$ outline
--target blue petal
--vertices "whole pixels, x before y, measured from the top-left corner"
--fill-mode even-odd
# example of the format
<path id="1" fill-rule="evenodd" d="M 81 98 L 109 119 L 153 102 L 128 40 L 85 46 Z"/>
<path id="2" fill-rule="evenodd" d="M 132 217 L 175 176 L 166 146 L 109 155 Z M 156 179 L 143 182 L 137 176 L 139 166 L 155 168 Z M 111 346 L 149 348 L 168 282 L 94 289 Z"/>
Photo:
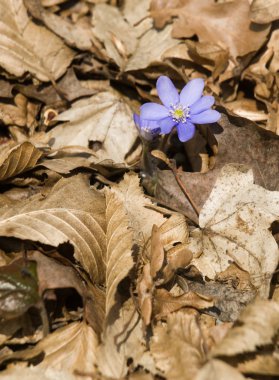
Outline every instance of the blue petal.
<path id="1" fill-rule="evenodd" d="M 169 107 L 173 104 L 174 105 L 178 103 L 179 101 L 179 95 L 177 90 L 170 79 L 168 77 L 164 76 L 160 76 L 157 81 L 157 84 L 156 84 L 158 95 L 163 104 L 167 107 Z"/>
<path id="2" fill-rule="evenodd" d="M 155 103 L 146 103 L 140 107 L 140 116 L 142 119 L 155 120 L 159 120 L 165 118 L 169 116 L 169 112 L 167 108 L 159 104 Z"/>
<path id="3" fill-rule="evenodd" d="M 181 142 L 185 142 L 189 140 L 194 136 L 195 132 L 195 125 L 191 123 L 188 119 L 186 123 L 179 123 L 177 126 L 178 137 Z"/>
<path id="4" fill-rule="evenodd" d="M 191 114 L 197 114 L 202 112 L 211 108 L 215 101 L 215 98 L 212 96 L 203 96 L 191 106 L 190 111 L 191 109 Z"/>
<path id="5" fill-rule="evenodd" d="M 204 80 L 200 78 L 195 78 L 197 79 L 190 80 L 187 84 L 182 90 L 180 94 L 180 103 L 184 105 L 185 106 L 190 106 L 196 102 L 202 95 L 203 90 L 204 86 Z"/>
<path id="6" fill-rule="evenodd" d="M 220 119 L 221 115 L 220 113 L 214 110 L 208 110 L 201 113 L 195 115 L 191 115 L 191 121 L 194 123 L 202 124 L 207 123 L 212 123 L 217 121 Z"/>
<path id="7" fill-rule="evenodd" d="M 160 120 L 158 123 L 161 130 L 161 134 L 166 134 L 170 133 L 172 129 L 177 123 L 171 117 L 167 117 L 167 118 Z"/>

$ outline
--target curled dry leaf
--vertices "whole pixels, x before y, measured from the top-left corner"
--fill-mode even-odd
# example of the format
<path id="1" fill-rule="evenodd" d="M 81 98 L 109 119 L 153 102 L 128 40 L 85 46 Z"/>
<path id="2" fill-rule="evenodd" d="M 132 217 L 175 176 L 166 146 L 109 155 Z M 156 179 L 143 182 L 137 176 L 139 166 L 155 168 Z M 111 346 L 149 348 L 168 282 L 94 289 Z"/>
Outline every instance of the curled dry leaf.
<path id="1" fill-rule="evenodd" d="M 140 178 L 134 173 L 126 173 L 124 179 L 120 183 L 113 186 L 112 190 L 123 203 L 130 220 L 130 224 L 134 232 L 134 240 L 141 245 L 146 244 L 152 232 L 153 225 L 161 226 L 167 219 L 160 213 L 155 211 L 148 207 L 152 206 L 150 199 L 145 196 L 142 188 L 140 185 Z"/>
<path id="2" fill-rule="evenodd" d="M 245 55 L 251 52 L 256 51 L 262 46 L 266 39 L 270 28 L 268 24 L 260 28 L 255 25 L 251 28 L 249 4 L 247 0 L 240 0 L 232 2 L 216 2 L 212 0 L 197 1 L 193 0 L 152 0 L 151 7 L 151 14 L 155 21 L 155 25 L 160 28 L 174 17 L 177 17 L 173 24 L 173 36 L 177 38 L 190 37 L 197 35 L 200 42 L 210 42 L 229 49 L 230 55 L 234 58 Z"/>
<path id="3" fill-rule="evenodd" d="M 101 285 L 106 285 L 106 309 L 107 315 L 114 304 L 118 284 L 126 277 L 133 266 L 132 249 L 132 231 L 128 228 L 129 222 L 122 202 L 118 200 L 115 194 L 107 191 L 105 197 L 96 191 L 90 189 L 88 184 L 83 176 L 79 175 L 68 179 L 62 179 L 55 185 L 49 195 L 44 198 L 39 194 L 27 200 L 17 204 L 14 209 L 2 210 L 2 219 L 0 223 L 0 235 L 5 236 L 12 236 L 22 239 L 28 239 L 49 245 L 56 246 L 60 244 L 70 242 L 74 248 L 74 256 L 88 273 L 93 281 Z"/>
<path id="4" fill-rule="evenodd" d="M 42 81 L 56 80 L 64 73 L 74 57 L 74 53 L 63 43 L 61 39 L 47 29 L 32 22 L 28 16 L 22 0 L 2 0 L 0 4 L 0 20 L 1 24 L 0 51 L 0 65 L 11 74 L 18 76 L 23 76 L 26 72 L 30 72 L 34 76 Z"/>
<path id="5" fill-rule="evenodd" d="M 169 292 L 165 289 L 161 289 L 156 289 L 154 296 L 154 316 L 158 319 L 168 315 L 173 312 L 177 311 L 184 307 L 191 307 L 199 310 L 209 308 L 215 305 L 211 298 L 206 297 L 202 297 L 195 293 L 190 291 L 178 296 L 174 296 Z"/>
<path id="6" fill-rule="evenodd" d="M 43 360 L 35 367 L 46 370 L 50 369 L 62 371 L 72 374 L 76 370 L 80 372 L 95 373 L 96 357 L 96 349 L 98 342 L 96 335 L 92 328 L 88 326 L 85 322 L 75 322 L 61 328 L 50 334 L 33 347 L 20 351 L 5 355 L 1 358 L 2 362 L 6 360 L 25 360 L 27 361 L 40 355 L 44 354 Z"/>
<path id="7" fill-rule="evenodd" d="M 89 21 L 85 22 L 80 21 L 74 24 L 70 22 L 70 20 L 59 16 L 54 13 L 47 11 L 42 5 L 40 0 L 24 0 L 24 4 L 35 19 L 39 20 L 45 24 L 48 29 L 49 29 L 66 41 L 67 44 L 73 47 L 77 48 L 81 50 L 90 50 L 93 46 L 92 39 L 93 41 L 93 35 Z"/>
<path id="8" fill-rule="evenodd" d="M 168 315 L 166 326 L 160 325 L 156 326 L 154 330 L 154 334 L 151 341 L 151 351 L 153 358 L 154 356 L 156 366 L 165 377 L 174 380 L 179 380 L 183 379 L 188 380 L 192 380 L 195 376 L 205 360 L 205 354 L 203 346 L 203 340 L 199 326 L 195 315 L 188 315 L 182 312 L 179 312 Z"/>
<path id="9" fill-rule="evenodd" d="M 0 376 L 1 380 L 18 380 L 19 378 L 22 380 L 39 380 L 37 379 L 44 380 L 77 380 L 77 377 L 66 370 L 65 371 L 50 369 L 52 368 L 45 369 L 34 367 L 22 368 L 22 366 L 16 366 L 8 369 L 2 372 Z"/>
<path id="10" fill-rule="evenodd" d="M 240 316 L 237 323 L 230 329 L 223 340 L 216 346 L 215 346 L 211 352 L 211 357 L 219 357 L 217 356 L 228 357 L 235 356 L 239 354 L 250 353 L 256 352 L 259 347 L 265 347 L 272 344 L 279 331 L 279 321 L 278 317 L 279 309 L 279 304 L 276 302 L 268 300 L 260 300 L 260 299 L 247 306 Z"/>
<path id="11" fill-rule="evenodd" d="M 39 108 L 39 106 L 33 103 L 29 102 L 27 98 L 21 94 L 17 94 L 14 98 L 15 105 L 11 104 L 0 104 L 0 118 L 3 123 L 7 125 L 14 125 L 22 127 L 26 127 L 30 129 L 34 129 L 36 125 L 35 116 L 36 118 Z"/>
<path id="12" fill-rule="evenodd" d="M 71 108 L 56 117 L 55 120 L 65 122 L 61 125 L 57 126 L 48 133 L 48 137 L 51 139 L 52 147 L 56 149 L 67 146 L 79 146 L 88 147 L 89 143 L 92 143 L 97 157 L 96 162 L 107 160 L 113 161 L 115 163 L 125 163 L 126 157 L 134 145 L 138 135 L 132 117 L 132 110 L 125 100 L 115 91 L 105 91 L 93 96 L 88 99 L 83 99 L 75 102 Z"/>
<path id="13" fill-rule="evenodd" d="M 263 281 L 264 277 L 271 274 L 276 269 L 278 262 L 278 247 L 269 229 L 272 222 L 279 218 L 279 192 L 272 192 L 254 184 L 253 171 L 242 166 L 232 164 L 224 167 L 220 176 L 215 185 L 211 194 L 200 213 L 199 222 L 201 228 L 193 231 L 192 238 L 194 258 L 193 262 L 204 276 L 214 280 L 215 275 L 225 270 L 232 261 L 244 270 L 250 273 L 251 281 L 262 296 L 266 297 L 269 292 L 269 285 L 270 279 Z"/>
<path id="14" fill-rule="evenodd" d="M 250 16 L 252 21 L 256 23 L 265 24 L 275 20 L 279 19 L 279 12 L 278 1 L 276 0 L 253 0 L 251 5 L 250 8 Z"/>
<path id="15" fill-rule="evenodd" d="M 36 164 L 42 155 L 42 153 L 29 142 L 25 142 L 15 146 L 8 150 L 7 149 L 3 151 L 0 157 L 0 181 L 4 181 L 11 177 L 13 177 L 28 170 L 33 168 Z"/>
<path id="16" fill-rule="evenodd" d="M 119 66 L 122 71 L 127 71 L 143 69 L 154 63 L 160 61 L 165 51 L 177 45 L 179 42 L 171 37 L 171 27 L 167 26 L 163 31 L 158 31 L 152 28 L 151 22 L 146 21 L 146 16 L 143 16 L 141 20 L 138 20 L 139 24 L 135 26 L 126 21 L 120 11 L 115 7 L 104 4 L 99 4 L 94 9 L 93 16 L 94 34 L 104 43 L 106 51 L 109 57 Z M 134 18 L 128 16 L 127 20 L 135 21 Z M 135 14 L 134 4 L 133 2 L 133 13 Z"/>

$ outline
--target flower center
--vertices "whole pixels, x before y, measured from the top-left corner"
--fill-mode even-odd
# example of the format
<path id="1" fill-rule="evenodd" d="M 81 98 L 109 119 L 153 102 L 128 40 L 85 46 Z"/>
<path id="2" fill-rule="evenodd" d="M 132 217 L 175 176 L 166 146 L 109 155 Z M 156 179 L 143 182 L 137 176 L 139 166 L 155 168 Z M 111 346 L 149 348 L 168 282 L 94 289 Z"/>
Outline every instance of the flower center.
<path id="1" fill-rule="evenodd" d="M 175 122 L 180 122 L 185 123 L 187 119 L 190 115 L 190 107 L 188 106 L 184 106 L 181 104 L 172 105 L 170 107 L 169 114 Z"/>

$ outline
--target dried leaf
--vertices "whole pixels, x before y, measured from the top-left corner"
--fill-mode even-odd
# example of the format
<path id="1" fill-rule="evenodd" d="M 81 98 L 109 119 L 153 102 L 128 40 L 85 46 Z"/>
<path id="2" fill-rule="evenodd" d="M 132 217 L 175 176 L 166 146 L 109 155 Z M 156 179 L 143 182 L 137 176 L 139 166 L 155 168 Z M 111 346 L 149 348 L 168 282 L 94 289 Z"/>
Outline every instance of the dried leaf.
<path id="1" fill-rule="evenodd" d="M 232 356 L 244 353 L 249 353 L 256 351 L 258 347 L 263 347 L 272 344 L 274 339 L 277 335 L 279 330 L 279 319 L 278 321 L 279 304 L 269 300 L 260 300 L 260 299 L 247 306 L 247 307 L 241 314 L 238 320 L 239 323 L 235 324 L 228 332 L 224 339 L 216 346 L 215 346 L 211 352 L 211 357 L 224 356 Z"/>
<path id="2" fill-rule="evenodd" d="M 29 142 L 25 142 L 15 146 L 7 151 L 3 151 L 0 157 L 0 181 L 4 181 L 11 177 L 13 177 L 30 169 L 34 167 L 42 155 L 42 153 L 37 149 Z"/>
<path id="3" fill-rule="evenodd" d="M 129 216 L 131 227 L 134 229 L 135 241 L 140 242 L 142 245 L 146 243 L 150 237 L 154 223 L 155 224 L 160 227 L 166 220 L 161 213 L 157 212 L 149 207 L 153 205 L 149 198 L 145 197 L 142 187 L 140 185 L 140 178 L 134 173 L 127 173 L 121 182 L 112 187 L 112 190 L 123 203 L 125 206 L 126 211 Z"/>
<path id="4" fill-rule="evenodd" d="M 67 47 L 63 43 L 58 37 L 45 28 L 34 23 L 29 19 L 22 0 L 2 0 L 0 4 L 0 20 L 1 24 L 0 51 L 0 65 L 9 72 L 16 76 L 23 76 L 26 72 L 30 72 L 34 76 L 42 81 L 48 81 L 57 79 L 63 74 L 74 57 L 74 53 Z"/>
<path id="5" fill-rule="evenodd" d="M 220 360 L 215 359 L 211 360 L 202 367 L 195 378 L 195 380 L 225 380 L 223 379 L 230 380 L 243 380 L 247 379 L 243 377 L 236 369 L 221 361 L 221 360 Z"/>
<path id="6" fill-rule="evenodd" d="M 259 291 L 262 296 L 267 296 L 269 292 L 269 279 L 262 281 L 263 276 L 268 275 L 276 269 L 278 262 L 278 247 L 269 229 L 272 222 L 279 218 L 279 192 L 272 192 L 254 184 L 253 172 L 244 166 L 228 165 L 223 168 L 221 176 L 217 181 L 211 194 L 200 213 L 199 222 L 201 229 L 193 231 L 193 243 L 195 247 L 193 264 L 197 266 L 204 276 L 213 279 L 215 275 L 225 270 L 232 261 L 244 270 L 250 273 L 252 283 Z"/>
<path id="7" fill-rule="evenodd" d="M 126 376 L 128 369 L 127 360 L 132 357 L 135 367 L 143 356 L 145 349 L 142 330 L 139 316 L 131 299 L 129 299 L 120 310 L 119 318 L 111 325 L 106 328 L 103 338 L 103 343 L 99 346 L 97 354 L 98 363 L 98 367 L 102 374 L 108 377 L 120 379 L 119 378 Z"/>
<path id="8" fill-rule="evenodd" d="M 15 366 L 8 369 L 2 372 L 0 376 L 1 380 L 18 380 L 19 378 L 22 380 L 38 380 L 36 379 L 45 380 L 77 380 L 77 377 L 72 374 L 66 370 L 64 371 L 51 369 L 51 368 L 46 369 L 42 369 L 37 367 L 33 367 L 24 368 Z"/>
<path id="9" fill-rule="evenodd" d="M 223 132 L 215 136 L 218 142 L 218 151 L 214 168 L 204 173 L 192 173 L 184 172 L 180 173 L 180 178 L 198 208 L 201 209 L 208 197 L 224 165 L 232 163 L 244 164 L 250 167 L 252 167 L 256 183 L 270 190 L 279 190 L 279 170 L 277 157 L 279 151 L 278 136 L 268 133 L 260 128 L 255 123 L 243 118 L 229 115 L 229 119 L 224 114 L 218 123 L 224 128 Z M 172 205 L 177 209 L 182 209 L 188 216 L 193 214 L 192 208 L 174 179 L 173 174 L 169 171 L 164 171 L 159 173 L 159 177 L 156 192 L 156 198 L 171 206 Z M 216 151 L 216 146 L 211 148 Z M 234 149 L 237 145 L 238 149 Z M 165 186 L 166 182 L 169 185 Z"/>
<path id="10" fill-rule="evenodd" d="M 40 194 L 17 205 L 14 210 L 9 209 L 6 213 L 2 212 L 2 219 L 0 223 L 0 235 L 5 236 L 12 236 L 22 239 L 27 239 L 54 246 L 69 242 L 73 245 L 75 258 L 79 261 L 95 283 L 106 284 L 106 309 L 107 315 L 114 304 L 118 284 L 126 277 L 133 266 L 132 249 L 132 231 L 128 229 L 128 220 L 122 203 L 117 199 L 116 195 L 107 190 L 105 197 L 90 189 L 83 176 L 77 176 L 67 180 L 63 179 L 56 184 L 49 195 L 43 201 Z"/>
<path id="11" fill-rule="evenodd" d="M 76 370 L 80 372 L 95 373 L 96 357 L 96 350 L 98 342 L 95 332 L 84 322 L 75 322 L 61 328 L 50 334 L 35 346 L 24 350 L 15 352 L 11 355 L 2 356 L 2 361 L 8 359 L 19 360 L 28 360 L 37 357 L 43 353 L 44 355 L 43 360 L 35 367 L 46 370 L 50 369 L 72 373 Z"/>
<path id="12" fill-rule="evenodd" d="M 66 122 L 54 128 L 48 133 L 48 137 L 54 140 L 52 147 L 57 149 L 67 146 L 78 146 L 88 147 L 89 141 L 99 147 L 95 151 L 97 157 L 96 161 L 110 160 L 116 163 L 124 163 L 127 155 L 133 146 L 137 137 L 137 132 L 132 117 L 132 110 L 122 97 L 116 92 L 111 91 L 109 92 L 102 92 L 88 99 L 83 99 L 75 102 L 72 108 L 64 112 L 54 119 Z"/>
<path id="13" fill-rule="evenodd" d="M 197 309 L 205 309 L 214 306 L 213 301 L 209 298 L 203 298 L 197 294 L 190 291 L 178 296 L 174 296 L 165 289 L 156 289 L 154 296 L 154 314 L 157 320 L 175 311 L 177 311 L 184 307 L 191 307 Z"/>
<path id="14" fill-rule="evenodd" d="M 205 359 L 205 355 L 203 345 L 203 340 L 197 320 L 194 315 L 189 315 L 179 312 L 168 316 L 166 326 L 156 326 L 154 330 L 154 335 L 151 341 L 151 351 L 155 360 L 156 366 L 161 372 L 165 376 L 170 379 L 177 380 L 183 379 L 187 380 L 191 380 L 194 378 Z"/>
<path id="15" fill-rule="evenodd" d="M 99 4 L 94 9 L 93 18 L 94 32 L 99 39 L 104 43 L 108 56 L 124 71 L 139 70 L 147 67 L 153 63 L 160 61 L 164 52 L 168 49 L 178 44 L 178 41 L 171 37 L 171 27 L 167 27 L 162 31 L 157 31 L 151 28 L 151 23 L 144 24 L 143 18 L 141 23 L 135 27 L 125 20 L 119 10 L 106 4 Z M 135 15 L 134 3 L 133 5 L 133 11 Z"/>
<path id="16" fill-rule="evenodd" d="M 173 17 L 177 17 L 173 24 L 173 36 L 177 38 L 190 37 L 197 35 L 200 42 L 208 42 L 228 48 L 232 57 L 242 56 L 259 49 L 264 43 L 270 28 L 269 24 L 260 28 L 256 26 L 251 27 L 249 14 L 250 10 L 248 1 L 244 0 L 240 0 L 232 2 L 216 2 L 212 0 L 206 0 L 198 2 L 194 0 L 152 0 L 151 7 L 151 14 L 155 21 L 155 25 L 160 28 Z"/>
<path id="17" fill-rule="evenodd" d="M 251 5 L 250 8 L 250 16 L 252 21 L 256 23 L 265 24 L 275 20 L 279 19 L 279 9 L 277 0 L 253 0 Z"/>

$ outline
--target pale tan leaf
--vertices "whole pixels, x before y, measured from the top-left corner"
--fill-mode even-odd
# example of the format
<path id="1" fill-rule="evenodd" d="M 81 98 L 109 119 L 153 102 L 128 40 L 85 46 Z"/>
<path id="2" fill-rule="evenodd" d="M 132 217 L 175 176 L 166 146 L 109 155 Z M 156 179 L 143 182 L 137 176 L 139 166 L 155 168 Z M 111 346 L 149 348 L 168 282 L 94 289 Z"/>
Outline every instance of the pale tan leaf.
<path id="1" fill-rule="evenodd" d="M 203 340 L 200 329 L 195 316 L 185 314 L 182 312 L 177 312 L 168 316 L 166 326 L 156 326 L 154 330 L 154 334 L 151 341 L 151 352 L 155 360 L 156 366 L 166 378 L 174 380 L 193 380 L 199 369 L 202 365 L 205 359 L 205 355 L 203 345 Z"/>
<path id="2" fill-rule="evenodd" d="M 103 343 L 99 346 L 97 354 L 98 369 L 100 370 L 103 375 L 117 379 L 125 376 L 128 370 L 127 359 L 132 358 L 135 365 L 137 365 L 143 358 L 145 349 L 146 350 L 143 337 L 143 330 L 141 325 L 139 316 L 131 299 L 129 299 L 119 311 L 119 318 L 111 325 L 106 328 L 103 338 Z"/>
<path id="3" fill-rule="evenodd" d="M 0 5 L 0 65 L 10 73 L 17 76 L 23 76 L 27 71 L 40 80 L 45 81 L 53 80 L 59 78 L 66 70 L 74 56 L 73 51 L 63 44 L 62 40 L 45 28 L 34 23 L 30 20 L 28 16 L 22 0 L 1 0 Z"/>
<path id="4" fill-rule="evenodd" d="M 252 21 L 256 23 L 265 24 L 276 20 L 279 19 L 279 5 L 277 0 L 253 0 L 251 5 L 250 8 L 250 16 Z"/>
<path id="5" fill-rule="evenodd" d="M 125 163 L 126 156 L 133 146 L 137 137 L 137 131 L 134 125 L 131 108 L 124 99 L 115 91 L 105 91 L 93 96 L 88 99 L 77 100 L 70 109 L 57 116 L 54 120 L 64 121 L 66 122 L 54 128 L 48 133 L 48 137 L 54 140 L 52 147 L 57 149 L 67 146 L 79 146 L 88 147 L 89 142 L 97 144 L 99 149 L 95 152 L 96 156 L 96 163 L 105 160 L 110 160 L 116 163 Z"/>
<path id="6" fill-rule="evenodd" d="M 239 354 L 256 352 L 259 347 L 263 347 L 272 344 L 279 331 L 279 320 L 278 316 L 279 312 L 279 305 L 277 302 L 266 300 L 256 300 L 255 302 L 247 306 L 240 316 L 237 323 L 230 329 L 225 337 L 218 345 L 214 347 L 210 354 L 214 357 L 221 356 L 234 356 Z"/>
<path id="7" fill-rule="evenodd" d="M 171 26 L 167 26 L 163 31 L 158 31 L 152 28 L 151 18 L 147 17 L 146 4 L 144 8 L 141 2 L 141 12 L 143 12 L 143 18 L 138 20 L 138 12 L 135 12 L 135 5 L 133 2 L 133 17 L 131 17 L 131 12 L 128 7 L 124 8 L 124 15 L 128 13 L 127 22 L 120 11 L 115 7 L 104 4 L 99 4 L 94 9 L 93 16 L 94 34 L 104 43 L 106 51 L 109 57 L 120 67 L 122 71 L 128 71 L 142 69 L 147 67 L 151 64 L 161 61 L 164 52 L 170 48 L 175 46 L 180 42 L 171 37 Z M 136 26 L 133 25 L 134 21 L 138 23 Z"/>
<path id="8" fill-rule="evenodd" d="M 214 306 L 214 302 L 210 298 L 202 297 L 195 293 L 191 291 L 178 296 L 174 296 L 169 292 L 165 289 L 156 289 L 154 293 L 154 316 L 158 319 L 168 315 L 173 312 L 179 310 L 184 307 L 191 307 L 197 309 L 204 309 L 209 308 Z"/>
<path id="9" fill-rule="evenodd" d="M 126 21 L 124 19 L 119 10 L 115 7 L 105 4 L 97 4 L 94 9 L 92 22 L 94 26 L 93 31 L 97 38 L 104 43 L 108 55 L 119 67 L 123 69 L 125 65 L 125 62 L 130 55 L 135 51 L 137 44 L 137 35 L 135 29 Z"/>
<path id="10" fill-rule="evenodd" d="M 243 376 L 234 368 L 230 366 L 222 361 L 215 359 L 213 359 L 204 365 L 195 378 L 195 380 L 225 380 L 223 379 L 230 380 L 245 380 L 244 376 Z"/>
<path id="11" fill-rule="evenodd" d="M 30 169 L 34 167 L 42 155 L 42 153 L 29 142 L 25 142 L 15 146 L 9 150 L 2 153 L 0 157 L 0 181 L 2 181 L 19 174 Z"/>
<path id="12" fill-rule="evenodd" d="M 84 322 L 74 322 L 55 331 L 39 342 L 36 346 L 20 351 L 14 352 L 11 356 L 7 355 L 7 357 L 1 359 L 26 360 L 35 357 L 43 353 L 44 355 L 43 359 L 36 367 L 44 370 L 51 369 L 73 373 L 75 370 L 94 373 L 96 362 L 96 350 L 98 343 L 97 337 L 93 329 Z"/>
<path id="13" fill-rule="evenodd" d="M 121 199 L 129 216 L 131 226 L 135 232 L 135 240 L 144 244 L 147 242 L 151 235 L 153 225 L 161 226 L 166 220 L 161 213 L 155 211 L 147 207 L 152 205 L 152 202 L 148 198 L 144 196 L 143 190 L 141 186 L 139 177 L 134 173 L 128 173 L 120 183 L 112 187 L 112 191 Z"/>
<path id="14" fill-rule="evenodd" d="M 129 71 L 142 69 L 146 68 L 153 63 L 160 62 L 162 59 L 164 52 L 173 47 L 177 45 L 180 41 L 175 39 L 171 37 L 171 26 L 169 25 L 159 32 L 155 29 L 151 29 L 146 32 L 141 38 L 138 43 L 137 48 L 134 53 L 129 60 L 125 68 L 125 71 Z"/>
<path id="15" fill-rule="evenodd" d="M 66 370 L 62 371 L 49 368 L 45 369 L 34 367 L 22 368 L 22 366 L 14 366 L 4 371 L 0 375 L 0 379 L 5 380 L 39 380 L 37 379 L 44 380 L 79 380 L 78 378 Z M 85 377 L 84 380 L 88 380 Z"/>
<path id="16" fill-rule="evenodd" d="M 232 261 L 250 274 L 252 282 L 262 296 L 267 296 L 269 292 L 269 278 L 264 278 L 274 271 L 278 263 L 278 247 L 269 229 L 272 222 L 279 218 L 279 192 L 267 190 L 255 184 L 252 171 L 243 166 L 230 164 L 224 167 L 221 175 L 217 181 L 210 196 L 204 205 L 199 218 L 201 230 L 197 229 L 193 231 L 190 247 L 194 254 L 193 264 L 197 266 L 203 275 L 213 279 L 215 275 L 225 270 Z"/>

